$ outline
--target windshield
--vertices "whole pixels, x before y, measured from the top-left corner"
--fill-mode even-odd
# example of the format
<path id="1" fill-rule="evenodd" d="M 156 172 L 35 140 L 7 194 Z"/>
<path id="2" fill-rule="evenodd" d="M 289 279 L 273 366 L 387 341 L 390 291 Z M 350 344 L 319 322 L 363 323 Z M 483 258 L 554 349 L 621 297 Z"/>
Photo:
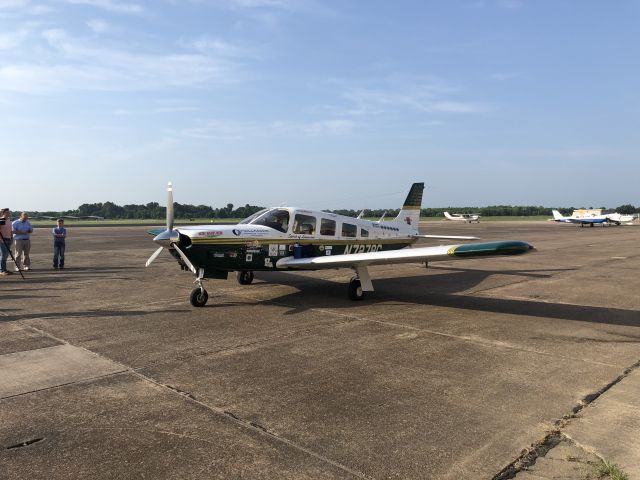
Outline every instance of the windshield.
<path id="1" fill-rule="evenodd" d="M 250 223 L 258 217 L 265 213 L 268 209 L 263 209 L 259 211 L 239 222 L 239 224 L 248 224 Z"/>
<path id="2" fill-rule="evenodd" d="M 271 209 L 249 222 L 250 223 L 256 225 L 263 225 L 278 230 L 282 232 L 286 232 L 288 228 L 290 215 L 287 209 Z"/>

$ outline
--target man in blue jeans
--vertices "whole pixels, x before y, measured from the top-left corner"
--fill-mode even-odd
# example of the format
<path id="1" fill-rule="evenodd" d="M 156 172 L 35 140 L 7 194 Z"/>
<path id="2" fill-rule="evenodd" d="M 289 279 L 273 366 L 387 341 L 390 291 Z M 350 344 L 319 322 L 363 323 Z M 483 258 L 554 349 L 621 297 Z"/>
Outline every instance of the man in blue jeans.
<path id="1" fill-rule="evenodd" d="M 0 232 L 1 236 L 0 241 L 0 275 L 4 276 L 12 274 L 6 268 L 7 260 L 10 254 L 10 250 L 12 242 L 12 227 L 10 215 L 10 209 L 6 208 L 2 208 L 0 211 Z"/>
<path id="2" fill-rule="evenodd" d="M 52 230 L 52 232 L 54 239 L 54 246 L 53 269 L 64 269 L 65 240 L 67 232 L 64 226 L 64 221 L 61 217 L 57 221 L 57 227 Z"/>

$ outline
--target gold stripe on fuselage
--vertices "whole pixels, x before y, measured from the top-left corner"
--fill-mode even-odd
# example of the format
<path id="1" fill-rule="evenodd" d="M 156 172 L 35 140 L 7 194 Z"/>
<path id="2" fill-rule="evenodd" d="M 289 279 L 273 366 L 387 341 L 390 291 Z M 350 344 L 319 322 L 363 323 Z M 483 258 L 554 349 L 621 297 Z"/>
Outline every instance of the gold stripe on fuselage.
<path id="1" fill-rule="evenodd" d="M 268 239 L 254 238 L 207 238 L 199 239 L 190 239 L 194 245 L 203 245 L 207 244 L 212 245 L 237 245 L 235 244 L 243 245 L 248 243 L 263 244 L 293 244 L 328 245 L 345 245 L 349 244 L 354 245 L 385 244 L 404 244 L 409 245 L 414 243 L 417 239 L 409 238 L 395 238 L 363 239 L 353 239 L 343 240 L 333 239 L 297 238 Z"/>

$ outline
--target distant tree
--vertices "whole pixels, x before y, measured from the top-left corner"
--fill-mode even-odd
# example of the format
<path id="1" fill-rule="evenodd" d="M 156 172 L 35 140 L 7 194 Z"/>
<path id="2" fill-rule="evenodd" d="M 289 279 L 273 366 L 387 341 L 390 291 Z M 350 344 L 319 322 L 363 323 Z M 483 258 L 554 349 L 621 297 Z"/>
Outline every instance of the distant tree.
<path id="1" fill-rule="evenodd" d="M 630 204 L 626 204 L 620 206 L 615 209 L 615 211 L 621 214 L 625 214 L 628 215 L 633 214 L 637 211 L 636 207 Z"/>

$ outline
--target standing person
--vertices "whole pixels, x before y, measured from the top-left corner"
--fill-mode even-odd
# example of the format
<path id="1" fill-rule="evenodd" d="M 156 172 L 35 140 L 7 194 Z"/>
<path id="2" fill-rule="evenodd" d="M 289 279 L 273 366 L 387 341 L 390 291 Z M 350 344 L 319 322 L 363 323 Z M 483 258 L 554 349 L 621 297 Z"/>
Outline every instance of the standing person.
<path id="1" fill-rule="evenodd" d="M 19 271 L 23 266 L 22 270 L 26 271 L 30 270 L 30 266 L 31 264 L 29 255 L 30 251 L 30 234 L 34 231 L 28 219 L 28 215 L 26 212 L 22 212 L 19 218 L 13 222 L 12 226 L 15 243 L 15 253 L 16 271 Z"/>
<path id="2" fill-rule="evenodd" d="M 0 235 L 1 233 L 0 242 L 0 275 L 4 276 L 12 274 L 7 269 L 7 260 L 10 255 L 10 250 L 12 242 L 12 227 L 10 213 L 10 209 L 6 208 L 2 208 L 0 211 Z"/>
<path id="3" fill-rule="evenodd" d="M 65 242 L 67 231 L 64 227 L 64 219 L 60 218 L 57 221 L 57 227 L 53 228 L 52 232 L 54 239 L 54 245 L 53 268 L 56 269 L 64 269 Z"/>

